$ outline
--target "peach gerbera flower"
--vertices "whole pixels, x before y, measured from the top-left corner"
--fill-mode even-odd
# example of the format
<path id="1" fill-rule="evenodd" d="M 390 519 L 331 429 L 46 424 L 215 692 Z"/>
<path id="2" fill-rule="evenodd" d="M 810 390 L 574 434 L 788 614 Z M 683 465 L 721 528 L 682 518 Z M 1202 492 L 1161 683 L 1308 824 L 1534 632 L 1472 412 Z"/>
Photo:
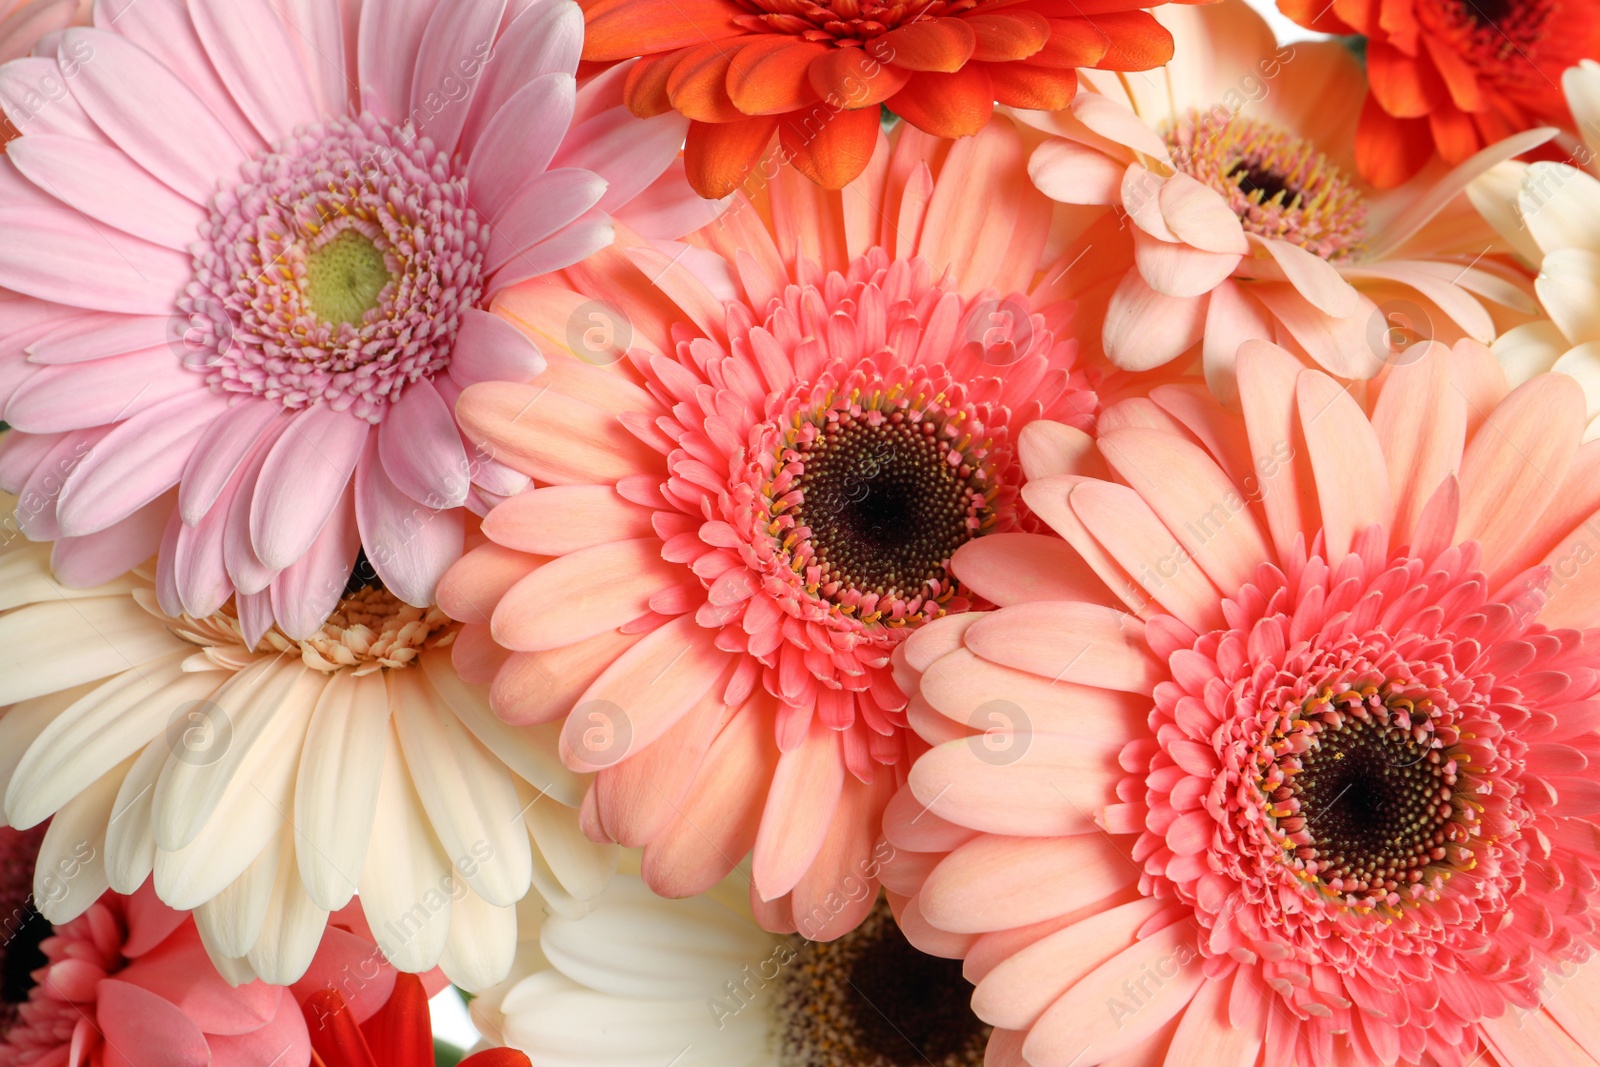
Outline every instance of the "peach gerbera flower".
<path id="1" fill-rule="evenodd" d="M 1570 127 L 1573 120 L 1560 91 L 1560 73 L 1580 60 L 1600 55 L 1600 7 L 1591 2 L 1551 0 L 1403 0 L 1376 6 L 1318 0 L 1278 0 L 1282 12 L 1303 26 L 1335 35 L 1363 35 L 1370 88 L 1362 104 L 1356 142 L 1356 158 L 1362 175 L 1376 186 L 1391 187 L 1410 179 L 1437 155 L 1453 165 L 1514 134 L 1545 123 Z"/>
<path id="2" fill-rule="evenodd" d="M 1591 767 L 1600 757 L 1600 614 L 1590 517 L 1600 503 L 1597 446 L 1581 446 L 1584 401 L 1571 378 L 1544 374 L 1510 392 L 1483 346 L 1463 341 L 1452 351 L 1432 343 L 1387 377 L 1370 414 L 1332 378 L 1261 342 L 1238 355 L 1242 417 L 1197 393 L 1168 387 L 1103 412 L 1098 441 L 1022 489 L 1029 506 L 1067 540 L 1056 581 L 1094 592 L 1034 595 L 989 614 L 942 620 L 914 635 L 897 658 L 919 735 L 930 744 L 884 818 L 896 859 L 883 873 L 913 943 L 967 960 L 977 1014 L 997 1027 L 987 1063 L 1090 1067 L 1103 1063 L 1427 1064 L 1523 1067 L 1594 1062 L 1600 1039 L 1586 1024 L 1600 976 L 1589 956 L 1600 941 L 1600 789 Z M 977 592 L 1009 583 L 1005 562 L 976 542 L 954 569 Z M 990 709 L 987 735 L 967 728 L 975 707 Z"/>
<path id="3" fill-rule="evenodd" d="M 1171 36 L 1144 10 L 1151 0 L 1092 0 L 1064 5 L 1041 0 L 930 0 L 909 4 L 831 0 L 594 0 L 586 5 L 585 60 L 606 61 L 645 57 L 628 79 L 627 102 L 642 117 L 677 110 L 690 119 L 686 156 L 690 183 L 705 197 L 731 194 L 778 134 L 784 156 L 804 174 L 829 188 L 839 188 L 862 173 L 876 149 L 881 104 L 924 131 L 946 138 L 972 135 L 988 121 L 996 103 L 1049 110 L 1065 106 L 1077 88 L 1076 67 L 1126 71 L 1156 68 L 1173 55 Z"/>
<path id="4" fill-rule="evenodd" d="M 887 670 L 888 653 L 916 626 L 974 604 L 947 569 L 953 553 L 979 535 L 1006 546 L 1033 521 L 1015 499 L 1024 474 L 1015 434 L 1041 416 L 1088 427 L 1096 402 L 1062 335 L 1070 309 L 1048 279 L 1049 204 L 1023 182 L 1024 151 L 1015 127 L 1003 120 L 953 146 L 910 128 L 882 141 L 867 173 L 840 194 L 820 190 L 786 167 L 758 203 L 745 202 L 676 249 L 634 245 L 569 270 L 570 290 L 542 282 L 521 287 L 498 307 L 532 335 L 570 337 L 595 297 L 629 310 L 631 338 L 585 354 L 553 350 L 548 371 L 527 384 L 490 383 L 464 392 L 457 412 L 468 435 L 541 485 L 493 510 L 482 527 L 490 542 L 468 553 L 440 586 L 444 608 L 467 623 L 457 662 L 474 677 L 487 631 L 505 650 L 490 693 L 496 712 L 514 724 L 566 719 L 562 750 L 570 768 L 600 771 L 584 805 L 589 832 L 645 849 L 644 877 L 664 895 L 690 895 L 716 882 L 753 846 L 757 912 L 773 929 L 791 928 L 869 858 L 877 817 L 905 760 L 904 697 Z M 836 934 L 855 925 L 866 905 L 854 905 L 822 926 Z M 971 189 L 1016 189 L 979 212 Z"/>
<path id="5" fill-rule="evenodd" d="M 1066 204 L 1110 206 L 1078 239 L 1086 253 L 1072 277 L 1086 312 L 1104 308 L 1104 352 L 1122 368 L 1141 370 L 1187 355 L 1201 356 L 1212 389 L 1231 400 L 1233 355 L 1248 338 L 1273 341 L 1341 377 L 1364 380 L 1383 369 L 1402 320 L 1427 321 L 1426 337 L 1448 342 L 1468 336 L 1487 344 L 1496 334 L 1495 316 L 1535 310 L 1524 279 L 1492 260 L 1500 242 L 1458 194 L 1474 176 L 1547 138 L 1552 131 L 1530 131 L 1485 151 L 1450 172 L 1441 164 L 1403 188 L 1383 194 L 1360 180 L 1352 161 L 1355 112 L 1340 107 L 1361 91 L 1361 64 L 1336 41 L 1278 46 L 1267 24 L 1240 0 L 1199 8 L 1167 8 L 1160 14 L 1179 44 L 1164 79 L 1121 79 L 1089 73 L 1069 112 L 1018 116 L 1054 136 L 1034 151 L 1029 172 L 1043 191 Z"/>

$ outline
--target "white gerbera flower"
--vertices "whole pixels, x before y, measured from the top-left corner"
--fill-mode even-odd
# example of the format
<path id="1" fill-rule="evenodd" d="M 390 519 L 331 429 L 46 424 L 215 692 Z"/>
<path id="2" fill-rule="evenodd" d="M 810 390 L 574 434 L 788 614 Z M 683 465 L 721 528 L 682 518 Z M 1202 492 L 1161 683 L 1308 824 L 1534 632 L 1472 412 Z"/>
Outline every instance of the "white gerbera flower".
<path id="1" fill-rule="evenodd" d="M 458 627 L 436 609 L 415 609 L 380 588 L 350 588 L 320 632 L 297 642 L 272 627 L 252 650 L 231 603 L 204 619 L 162 613 L 150 574 L 142 569 L 90 590 L 63 587 L 49 573 L 49 547 L 18 542 L 0 554 L 0 706 L 0 784 L 6 821 L 24 829 L 53 816 L 37 866 L 36 897 L 46 919 L 58 925 L 79 915 L 108 888 L 130 894 L 151 877 L 163 902 L 194 912 L 207 948 L 229 978 L 288 984 L 306 972 L 330 914 L 358 895 L 380 948 L 402 970 L 423 971 L 439 964 L 454 982 L 472 990 L 506 975 L 517 939 L 515 905 L 533 889 L 552 911 L 576 913 L 604 887 L 615 853 L 582 837 L 576 814 L 585 784 L 556 757 L 556 726 L 512 729 L 492 715 L 485 688 L 463 680 L 450 661 Z M 76 874 L 69 880 L 54 877 L 68 860 Z"/>
<path id="2" fill-rule="evenodd" d="M 473 1018 L 491 1041 L 522 1050 L 544 1067 L 979 1067 L 989 1031 L 967 1007 L 971 991 L 959 962 L 921 954 L 909 945 L 882 901 L 856 930 L 832 942 L 764 932 L 750 913 L 748 876 L 740 870 L 705 895 L 678 901 L 656 897 L 634 873 L 618 873 L 587 914 L 538 917 L 532 900 L 524 907 L 520 927 L 525 937 L 510 978 L 472 1001 Z M 862 881 L 838 888 L 840 901 L 869 887 Z M 636 855 L 629 853 L 623 862 L 637 871 Z"/>

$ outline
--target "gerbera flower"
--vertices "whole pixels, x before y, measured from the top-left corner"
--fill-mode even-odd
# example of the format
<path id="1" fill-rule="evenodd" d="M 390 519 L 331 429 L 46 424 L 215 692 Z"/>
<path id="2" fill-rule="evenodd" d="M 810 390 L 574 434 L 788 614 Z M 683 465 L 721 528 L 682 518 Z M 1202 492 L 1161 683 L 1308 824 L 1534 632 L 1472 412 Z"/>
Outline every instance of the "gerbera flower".
<path id="1" fill-rule="evenodd" d="M 310 1061 L 311 1046 L 297 998 L 310 996 L 320 984 L 358 973 L 361 981 L 344 981 L 351 1019 L 364 1020 L 380 1010 L 396 983 L 395 971 L 374 960 L 375 949 L 359 915 L 340 915 L 317 951 L 312 972 L 298 987 L 286 988 L 255 981 L 232 985 L 212 967 L 191 917 L 162 905 L 147 885 L 129 896 L 106 892 L 80 916 L 53 929 L 35 910 L 26 893 L 6 898 L 0 956 L 4 961 L 8 1018 L 0 1033 L 0 1066 L 17 1067 L 27 1064 L 102 1067 L 130 1064 L 303 1067 Z M 41 836 L 0 827 L 0 871 L 27 870 L 30 883 Z M 42 884 L 47 893 L 85 876 L 93 881 L 91 846 L 84 843 L 69 865 L 53 867 Z M 4 888 L 9 894 L 17 887 L 8 879 Z"/>
<path id="2" fill-rule="evenodd" d="M 1485 147 L 1541 124 L 1573 125 L 1559 87 L 1560 73 L 1580 60 L 1600 53 L 1600 8 L 1584 0 L 1502 0 L 1480 3 L 1469 0 L 1405 0 L 1376 7 L 1308 0 L 1278 0 L 1284 14 L 1307 28 L 1337 35 L 1362 35 L 1370 88 L 1361 107 L 1355 150 L 1361 175 L 1381 189 L 1398 185 L 1415 175 L 1435 156 L 1456 165 Z"/>
<path id="3" fill-rule="evenodd" d="M 500 307 L 532 335 L 568 336 L 593 313 L 593 351 L 552 352 L 550 369 L 528 384 L 487 383 L 464 392 L 457 412 L 469 437 L 542 486 L 500 505 L 483 523 L 489 542 L 467 554 L 441 584 L 441 605 L 468 624 L 465 657 L 490 638 L 507 650 L 490 692 L 496 712 L 513 725 L 565 720 L 562 749 L 570 768 L 600 772 L 585 811 L 591 833 L 645 849 L 645 880 L 665 895 L 689 895 L 717 882 L 753 845 L 755 889 L 764 922 L 789 930 L 865 859 L 904 755 L 904 699 L 887 670 L 889 651 L 919 625 L 974 603 L 947 570 L 953 552 L 980 534 L 1007 544 L 1033 521 L 1015 498 L 1024 473 L 1015 434 L 1040 416 L 1088 427 L 1096 403 L 1062 333 L 1070 320 L 1046 252 L 1050 205 L 1023 182 L 1023 148 L 1013 125 L 1003 119 L 953 146 L 910 128 L 880 145 L 868 174 L 839 194 L 820 190 L 786 167 L 758 203 L 745 201 L 676 251 L 641 245 L 605 253 L 554 281 L 520 286 Z M 864 915 L 864 903 L 828 926 L 837 934 Z M 972 189 L 1017 190 L 980 205 Z"/>
<path id="4" fill-rule="evenodd" d="M 0 0 L 0 63 L 27 55 L 41 39 L 75 24 L 87 24 L 92 0 Z M 5 140 L 0 134 L 0 144 Z"/>
<path id="5" fill-rule="evenodd" d="M 1240 0 L 1205 7 L 1162 10 L 1179 46 L 1165 79 L 1143 80 L 1091 76 L 1068 113 L 1019 115 L 1053 136 L 1033 152 L 1029 173 L 1046 194 L 1069 205 L 1108 205 L 1076 240 L 1084 255 L 1071 276 L 1081 315 L 1104 318 L 1103 349 L 1118 366 L 1139 371 L 1186 356 L 1201 358 L 1212 389 L 1231 401 L 1233 355 L 1245 339 L 1271 340 L 1341 377 L 1364 380 L 1382 370 L 1408 325 L 1423 337 L 1448 342 L 1467 337 L 1487 343 L 1496 335 L 1495 316 L 1535 311 L 1521 275 L 1492 261 L 1501 244 L 1458 194 L 1471 178 L 1548 137 L 1552 131 L 1528 132 L 1483 152 L 1449 174 L 1441 165 L 1403 189 L 1383 194 L 1361 181 L 1350 161 L 1354 112 L 1339 107 L 1360 90 L 1361 65 L 1336 41 L 1278 46 L 1264 20 Z"/>
<path id="6" fill-rule="evenodd" d="M 1076 67 L 1126 71 L 1156 68 L 1173 56 L 1172 38 L 1145 10 L 1150 0 L 1101 0 L 1063 5 L 1040 0 L 935 0 L 911 5 L 854 0 L 589 0 L 583 58 L 600 62 L 645 57 L 628 77 L 626 99 L 637 115 L 652 116 L 675 110 L 691 119 L 686 150 L 689 180 L 705 197 L 725 197 L 741 184 L 778 134 L 782 156 L 813 180 L 836 190 L 861 174 L 876 151 L 881 104 L 916 127 L 941 138 L 972 135 L 990 119 L 995 103 L 1049 110 L 1065 106 L 1077 88 Z"/>
<path id="7" fill-rule="evenodd" d="M 400 974 L 394 984 L 393 992 L 376 1014 L 362 1022 L 336 988 L 317 990 L 304 1000 L 303 1009 L 310 1032 L 313 1067 L 430 1067 L 435 1060 L 427 991 L 416 975 Z M 460 1067 L 531 1067 L 527 1056 L 514 1050 L 494 1047 L 461 1060 Z"/>
<path id="8" fill-rule="evenodd" d="M 1591 173 L 1563 163 L 1510 161 L 1476 180 L 1468 190 L 1474 204 L 1538 274 L 1534 286 L 1545 317 L 1510 328 L 1492 346 L 1513 385 L 1550 370 L 1569 374 L 1579 381 L 1587 400 L 1589 423 L 1586 440 L 1600 435 L 1600 323 L 1594 311 L 1600 304 L 1600 183 Z M 1563 73 L 1562 85 L 1575 113 L 1585 118 L 1585 142 L 1574 155 L 1592 168 L 1600 145 L 1600 75 L 1600 64 L 1587 60 Z"/>
<path id="9" fill-rule="evenodd" d="M 960 964 L 915 951 L 861 880 L 839 888 L 841 894 L 867 893 L 868 917 L 856 930 L 832 942 L 766 934 L 749 911 L 743 874 L 736 874 L 703 896 L 685 900 L 662 900 L 632 874 L 618 874 L 588 917 L 552 917 L 542 925 L 537 943 L 525 941 L 510 979 L 472 1001 L 473 1018 L 490 1040 L 524 1050 L 539 1064 L 571 1063 L 608 1067 L 653 1063 L 705 1067 L 980 1067 L 988 1030 L 966 1005 L 973 988 L 962 978 Z"/>
<path id="10" fill-rule="evenodd" d="M 435 609 L 415 609 L 380 588 L 351 589 L 314 637 L 296 641 L 269 627 L 252 649 L 232 601 L 199 620 L 161 606 L 175 598 L 168 569 L 153 583 L 142 570 L 89 590 L 64 589 L 49 577 L 47 547 L 23 543 L 1 555 L 0 702 L 0 791 L 9 823 L 28 828 L 53 815 L 35 882 L 41 913 L 57 925 L 83 914 L 106 886 L 130 893 L 152 876 L 156 894 L 171 907 L 195 910 L 200 936 L 228 977 L 293 983 L 307 970 L 330 914 L 356 895 L 386 957 L 405 971 L 441 967 L 455 983 L 471 989 L 496 981 L 510 964 L 517 902 L 534 887 L 551 907 L 577 909 L 602 886 L 610 868 L 609 850 L 583 840 L 575 814 L 583 786 L 556 758 L 556 728 L 510 730 L 490 713 L 486 690 L 463 682 L 450 663 L 459 628 Z M 82 873 L 49 894 L 51 871 L 77 859 Z"/>
<path id="11" fill-rule="evenodd" d="M 333 5 L 276 5 L 268 0 L 199 0 L 191 5 L 99 3 L 96 28 L 67 30 L 51 53 L 0 67 L 0 105 L 22 133 L 0 163 L 0 285 L 15 292 L 0 302 L 0 406 L 14 429 L 0 458 L 0 485 L 26 497 L 19 521 L 29 538 L 56 541 L 55 568 L 67 584 L 94 586 L 161 551 L 190 614 L 205 617 L 235 593 L 253 617 L 269 617 L 296 640 L 314 635 L 338 598 L 362 541 L 373 571 L 406 603 L 429 606 L 437 578 L 462 549 L 464 503 L 478 507 L 525 484 L 516 474 L 464 449 L 450 413 L 459 389 L 489 375 L 537 370 L 538 351 L 482 309 L 509 284 L 568 264 L 610 241 L 609 216 L 632 202 L 652 235 L 672 236 L 709 218 L 673 165 L 685 126 L 673 116 L 641 123 L 620 106 L 623 69 L 575 87 L 582 14 L 568 0 L 404 3 L 368 0 L 344 27 Z"/>
<path id="12" fill-rule="evenodd" d="M 1600 1050 L 1590 1019 L 1600 971 L 1589 958 L 1600 940 L 1600 788 L 1592 769 L 1600 754 L 1600 617 L 1591 516 L 1600 504 L 1595 450 L 1581 447 L 1583 396 L 1569 377 L 1544 374 L 1509 392 L 1488 350 L 1464 341 L 1452 351 L 1432 343 L 1387 377 L 1370 416 L 1337 382 L 1268 344 L 1247 345 L 1239 357 L 1242 418 L 1196 392 L 1167 388 L 1104 412 L 1095 447 L 1023 488 L 1028 503 L 1070 543 L 1055 581 L 1099 592 L 1069 598 L 1047 593 L 985 614 L 942 620 L 913 636 L 898 658 L 920 735 L 931 744 L 884 818 L 896 856 L 884 875 L 913 944 L 966 959 L 977 1014 L 996 1027 L 988 1062 L 1049 1067 L 1119 1063 L 1543 1065 L 1591 1063 Z M 1010 584 L 1006 561 L 978 542 L 955 565 L 975 590 Z M 974 734 L 966 724 L 987 703 L 994 727 Z"/>

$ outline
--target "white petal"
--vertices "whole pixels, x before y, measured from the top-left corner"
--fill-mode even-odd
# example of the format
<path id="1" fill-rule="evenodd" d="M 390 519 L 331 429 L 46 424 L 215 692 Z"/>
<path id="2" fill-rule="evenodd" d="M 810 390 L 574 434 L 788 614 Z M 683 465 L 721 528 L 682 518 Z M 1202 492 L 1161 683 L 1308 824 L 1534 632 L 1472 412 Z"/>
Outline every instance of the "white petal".
<path id="1" fill-rule="evenodd" d="M 156 850 L 152 827 L 153 796 L 156 783 L 170 753 L 163 736 L 147 746 L 135 761 L 118 793 L 106 833 L 106 866 L 109 884 L 118 892 L 130 894 L 138 890 L 153 872 Z"/>
<path id="2" fill-rule="evenodd" d="M 488 987 L 505 978 L 511 968 L 517 940 L 516 907 L 499 907 L 486 902 L 458 878 L 454 883 L 455 900 L 451 911 L 449 933 L 440 966 L 451 981 L 469 992 Z"/>
<path id="3" fill-rule="evenodd" d="M 308 727 L 295 796 L 296 855 L 306 892 L 319 906 L 331 911 L 343 907 L 355 893 L 366 858 L 384 766 L 383 759 L 389 714 L 387 688 L 381 671 L 359 676 L 342 671 L 329 679 Z"/>
<path id="4" fill-rule="evenodd" d="M 12 703 L 115 674 L 193 648 L 173 635 L 128 595 L 37 603 L 0 616 L 0 704 Z"/>
<path id="5" fill-rule="evenodd" d="M 34 873 L 33 898 L 35 907 L 51 924 L 59 926 L 83 914 L 109 887 L 104 866 L 104 843 L 106 830 L 118 789 L 134 761 L 130 757 L 74 798 L 55 815 L 40 847 Z"/>
<path id="6" fill-rule="evenodd" d="M 304 975 L 317 951 L 329 913 L 316 906 L 306 894 L 294 860 L 293 828 L 286 826 L 280 832 L 280 843 L 272 847 L 279 850 L 280 877 L 276 879 L 261 932 L 247 957 L 252 967 L 263 980 L 271 984 L 286 985 L 297 981 Z"/>
<path id="7" fill-rule="evenodd" d="M 419 973 L 435 966 L 442 954 L 450 922 L 452 877 L 450 866 L 432 830 L 415 789 L 393 729 L 386 731 L 384 768 L 360 890 L 360 902 L 378 945 L 396 968 Z"/>
<path id="8" fill-rule="evenodd" d="M 262 850 L 243 873 L 218 894 L 195 909 L 194 913 L 199 931 L 209 950 L 215 954 L 230 958 L 244 958 L 260 937 L 278 878 L 282 848 L 269 847 Z"/>

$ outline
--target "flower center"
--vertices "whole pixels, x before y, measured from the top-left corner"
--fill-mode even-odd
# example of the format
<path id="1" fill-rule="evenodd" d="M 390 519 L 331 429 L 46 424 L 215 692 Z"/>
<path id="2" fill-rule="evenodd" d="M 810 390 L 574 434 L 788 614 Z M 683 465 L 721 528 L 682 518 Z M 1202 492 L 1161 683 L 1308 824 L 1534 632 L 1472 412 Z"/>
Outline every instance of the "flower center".
<path id="1" fill-rule="evenodd" d="M 1479 834 L 1478 811 L 1460 791 L 1472 792 L 1462 781 L 1466 757 L 1453 749 L 1460 734 L 1453 726 L 1436 722 L 1431 700 L 1395 682 L 1335 692 L 1326 690 L 1281 716 L 1269 744 L 1259 752 L 1260 786 L 1288 862 L 1328 893 L 1355 907 L 1394 906 L 1440 887 L 1453 870 L 1471 868 L 1473 854 L 1466 844 Z"/>
<path id="2" fill-rule="evenodd" d="M 462 313 L 483 296 L 488 228 L 468 204 L 465 181 L 431 144 L 368 114 L 307 125 L 244 165 L 239 183 L 215 196 L 194 248 L 194 278 L 177 304 L 188 316 L 181 360 L 219 392 L 260 395 L 295 411 L 323 401 L 375 423 L 411 382 L 435 376 L 447 367 Z"/>
<path id="3" fill-rule="evenodd" d="M 1434 4 L 1418 5 L 1418 19 L 1430 30 L 1442 36 L 1462 52 L 1473 67 L 1495 81 L 1530 81 L 1536 74 L 1535 67 L 1552 28 L 1549 23 L 1561 10 L 1555 5 L 1541 0 L 1439 0 Z M 1548 43 L 1560 46 L 1553 37 Z"/>
<path id="4" fill-rule="evenodd" d="M 799 419 L 782 437 L 775 458 L 776 472 L 768 495 L 770 530 L 811 594 L 860 614 L 862 622 L 936 617 L 958 589 L 947 567 L 955 550 L 993 524 L 993 482 L 987 461 L 988 441 L 972 439 L 969 411 L 945 409 L 935 400 L 897 388 L 842 397 Z"/>
<path id="5" fill-rule="evenodd" d="M 783 971 L 777 998 L 779 1063 L 788 1067 L 980 1067 L 990 1030 L 969 1009 L 972 986 L 964 979 L 960 962 L 926 955 L 912 948 L 894 922 L 886 904 L 880 902 L 865 922 L 853 932 L 833 942 L 798 941 L 796 959 Z"/>
<path id="6" fill-rule="evenodd" d="M 744 5 L 756 14 L 736 16 L 735 20 L 744 28 L 759 33 L 781 33 L 823 43 L 834 42 L 842 46 L 857 46 L 903 24 L 939 17 L 950 17 L 981 6 L 983 0 L 928 0 L 918 3 L 872 0 L 829 0 L 825 4 L 809 0 L 744 0 Z"/>
<path id="7" fill-rule="evenodd" d="M 353 229 L 348 229 L 309 252 L 304 291 L 309 305 L 318 316 L 330 323 L 360 323 L 368 311 L 378 307 L 381 292 L 392 280 L 382 253 L 372 239 Z"/>
<path id="8" fill-rule="evenodd" d="M 366 585 L 353 576 L 343 596 L 319 632 L 303 640 L 292 640 L 275 627 L 267 631 L 247 658 L 262 652 L 298 654 L 306 666 L 325 672 L 348 670 L 358 676 L 386 669 L 398 669 L 412 664 L 425 649 L 450 646 L 460 628 L 438 608 L 418 608 L 403 602 L 379 585 Z M 236 667 L 245 641 L 233 603 L 204 620 L 187 619 L 176 630 L 180 636 L 206 648 L 209 657 Z"/>
<path id="9" fill-rule="evenodd" d="M 1342 171 L 1312 144 L 1261 120 L 1236 115 L 1220 121 L 1211 114 L 1194 111 L 1175 122 L 1164 135 L 1176 167 L 1221 193 L 1248 233 L 1293 243 L 1328 260 L 1344 259 L 1360 253 L 1365 239 L 1366 206 L 1364 197 Z"/>

